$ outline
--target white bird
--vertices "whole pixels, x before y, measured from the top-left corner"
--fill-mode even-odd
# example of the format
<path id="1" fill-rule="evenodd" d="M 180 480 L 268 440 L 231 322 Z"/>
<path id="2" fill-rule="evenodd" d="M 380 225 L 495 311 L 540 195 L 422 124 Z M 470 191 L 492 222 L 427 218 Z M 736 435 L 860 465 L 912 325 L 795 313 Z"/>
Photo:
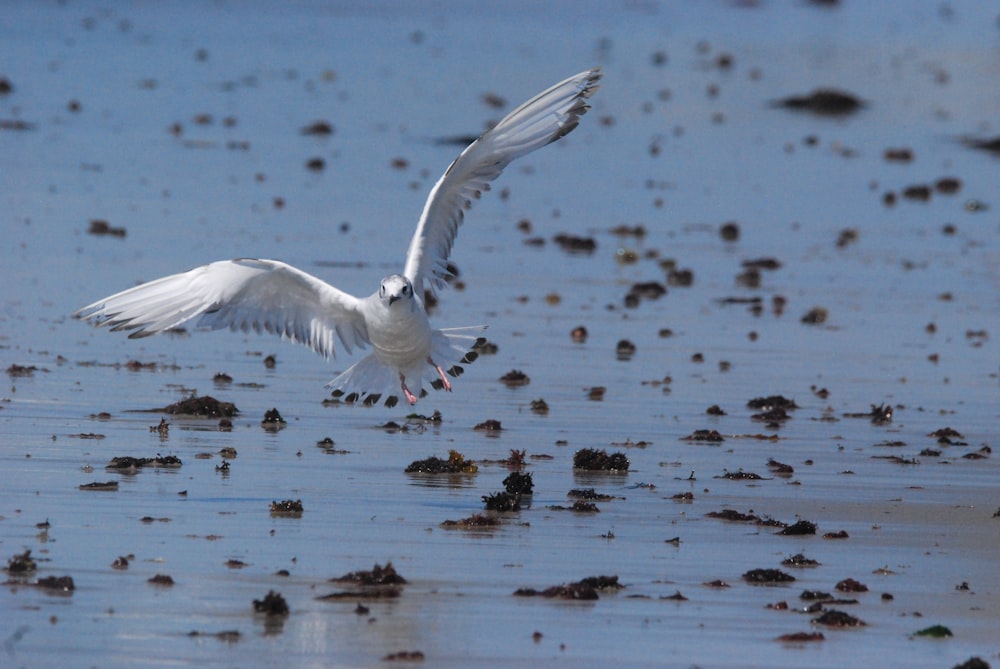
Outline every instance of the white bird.
<path id="1" fill-rule="evenodd" d="M 130 338 L 145 337 L 175 328 L 195 318 L 198 328 L 266 331 L 308 346 L 328 360 L 335 352 L 335 338 L 349 354 L 353 348 L 371 346 L 374 351 L 326 384 L 336 395 L 373 404 L 395 383 L 412 406 L 423 393 L 423 382 L 451 391 L 449 377 L 462 372 L 459 363 L 474 360 L 473 348 L 485 326 L 432 329 L 424 305 L 425 289 L 443 287 L 450 274 L 446 263 L 465 212 L 509 163 L 572 132 L 588 109 L 587 99 L 597 90 L 601 73 L 598 67 L 570 77 L 523 103 L 460 153 L 431 190 L 409 247 L 403 272 L 383 278 L 377 292 L 363 299 L 350 295 L 305 272 L 277 260 L 243 258 L 220 261 L 146 283 L 94 302 L 74 313 L 75 317 L 118 331 L 130 331 Z M 396 405 L 396 395 L 388 395 L 386 405 Z"/>

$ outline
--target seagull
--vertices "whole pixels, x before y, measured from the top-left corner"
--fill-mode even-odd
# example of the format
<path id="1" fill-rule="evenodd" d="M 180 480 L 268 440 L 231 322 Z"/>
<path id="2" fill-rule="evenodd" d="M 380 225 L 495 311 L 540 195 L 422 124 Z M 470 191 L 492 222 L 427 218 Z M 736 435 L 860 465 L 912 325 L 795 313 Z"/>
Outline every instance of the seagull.
<path id="1" fill-rule="evenodd" d="M 423 383 L 449 391 L 463 364 L 471 362 L 485 325 L 438 329 L 431 328 L 425 305 L 426 292 L 444 287 L 452 274 L 446 264 L 464 214 L 511 162 L 572 132 L 589 108 L 588 99 L 599 88 L 600 68 L 594 68 L 565 79 L 525 102 L 470 144 L 450 165 L 430 192 L 412 237 L 402 273 L 383 277 L 377 291 L 368 297 L 356 297 L 279 260 L 242 258 L 219 261 L 145 283 L 97 301 L 76 311 L 72 316 L 115 331 L 129 331 L 129 338 L 140 338 L 171 330 L 195 319 L 197 329 L 268 332 L 307 346 L 328 360 L 335 355 L 336 340 L 349 355 L 354 347 L 373 351 L 327 384 L 335 396 L 372 405 L 387 393 L 386 406 L 397 404 L 396 386 L 411 406 L 425 393 Z"/>

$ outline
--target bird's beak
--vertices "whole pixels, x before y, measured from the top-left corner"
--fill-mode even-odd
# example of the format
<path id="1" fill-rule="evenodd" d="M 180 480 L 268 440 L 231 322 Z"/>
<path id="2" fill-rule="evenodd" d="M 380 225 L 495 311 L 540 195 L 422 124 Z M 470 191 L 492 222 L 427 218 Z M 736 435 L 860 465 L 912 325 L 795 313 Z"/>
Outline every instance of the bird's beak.
<path id="1" fill-rule="evenodd" d="M 398 295 L 390 295 L 388 298 L 388 302 L 390 306 L 396 301 L 397 301 L 402 298 Z"/>

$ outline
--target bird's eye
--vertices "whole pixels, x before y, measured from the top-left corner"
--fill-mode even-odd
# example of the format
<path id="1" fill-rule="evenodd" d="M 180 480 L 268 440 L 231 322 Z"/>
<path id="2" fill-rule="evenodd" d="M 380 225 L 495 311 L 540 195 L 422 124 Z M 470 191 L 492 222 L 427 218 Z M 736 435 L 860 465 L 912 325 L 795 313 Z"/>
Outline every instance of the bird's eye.
<path id="1" fill-rule="evenodd" d="M 410 290 L 410 286 L 408 284 L 403 286 L 402 292 L 404 295 L 409 294 Z"/>

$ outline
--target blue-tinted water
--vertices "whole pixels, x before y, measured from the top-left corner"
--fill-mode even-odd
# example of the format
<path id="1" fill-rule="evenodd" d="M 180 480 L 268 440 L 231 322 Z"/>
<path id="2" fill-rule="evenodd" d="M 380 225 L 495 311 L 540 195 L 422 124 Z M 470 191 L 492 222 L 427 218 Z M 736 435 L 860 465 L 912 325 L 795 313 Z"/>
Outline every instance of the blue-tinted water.
<path id="1" fill-rule="evenodd" d="M 996 663 L 997 463 L 998 376 L 997 318 L 1000 308 L 996 157 L 964 147 L 961 137 L 996 137 L 997 12 L 980 3 L 816 6 L 809 3 L 640 3 L 493 7 L 326 4 L 103 6 L 85 3 L 11 5 L 0 20 L 0 73 L 14 88 L 0 99 L 0 120 L 31 123 L 31 130 L 0 129 L 0 197 L 4 234 L 0 361 L 36 369 L 30 377 L 9 375 L 0 406 L 0 549 L 7 560 L 30 548 L 41 576 L 72 575 L 77 589 L 68 597 L 17 584 L 0 589 L 4 666 L 86 665 L 377 666 L 390 652 L 421 651 L 428 666 L 833 666 L 883 664 L 950 667 L 975 655 Z M 71 320 L 73 309 L 134 284 L 228 256 L 278 257 L 361 296 L 399 266 L 427 191 L 460 148 L 436 139 L 471 134 L 549 84 L 596 63 L 606 74 L 590 113 L 572 136 L 512 166 L 470 214 L 453 253 L 466 289 L 446 292 L 433 320 L 442 326 L 488 323 L 499 352 L 471 366 L 450 395 L 434 394 L 416 408 L 444 415 L 441 425 L 394 434 L 375 428 L 405 411 L 323 406 L 323 384 L 345 366 L 268 338 L 221 333 L 131 341 Z M 403 473 L 407 463 L 454 449 L 479 462 L 525 449 L 537 488 L 530 505 L 490 532 L 446 531 L 439 524 L 483 510 L 481 496 L 500 490 L 508 469 L 488 462 L 472 477 L 428 480 Z M 390 560 L 410 582 L 399 599 L 368 602 L 369 614 L 355 614 L 356 602 L 315 599 L 344 587 L 326 579 Z M 846 611 L 868 623 L 863 629 L 821 629 L 811 615 L 764 608 L 782 601 L 802 609 L 802 590 L 829 590 L 849 576 L 870 586 Z M 232 432 L 218 432 L 213 421 L 174 418 L 166 439 L 150 431 L 162 415 L 136 412 L 168 405 L 194 390 L 233 402 L 242 410 Z M 846 89 L 869 103 L 860 113 L 838 120 L 773 109 L 770 101 L 823 86 Z M 540 588 L 609 573 L 628 586 L 593 603 L 514 598 L 516 588 Z M 725 508 L 849 533 L 846 540 L 773 536 L 773 530 L 705 517 Z M 574 451 L 636 442 L 628 475 L 582 475 L 571 470 Z M 694 271 L 694 283 L 628 309 L 623 300 L 633 282 L 666 281 L 665 258 Z M 747 400 L 772 393 L 794 398 L 800 408 L 777 430 L 751 419 Z M 122 476 L 103 469 L 112 456 L 179 455 L 184 467 Z M 884 206 L 884 193 L 958 177 L 959 193 Z M 558 511 L 571 488 L 590 488 L 625 498 L 598 504 L 598 515 Z M 280 590 L 293 612 L 277 627 L 252 613 L 251 601 Z M 740 576 L 753 568 L 782 568 L 799 579 L 789 586 L 751 587 Z M 778 259 L 757 289 L 736 282 L 743 260 Z M 595 254 L 567 255 L 551 239 L 561 231 L 595 238 Z M 896 407 L 888 426 L 842 415 L 885 403 Z M 301 498 L 303 518 L 271 518 L 269 504 Z M 86 234 L 92 218 L 127 228 L 125 239 Z M 827 640 L 803 645 L 777 643 L 778 635 L 817 630 Z M 302 136 L 298 129 L 321 118 L 337 130 L 326 140 Z M 682 440 L 697 429 L 715 429 L 728 438 L 720 446 Z M 780 567 L 781 560 L 800 551 L 823 565 L 805 570 Z M 276 435 L 258 425 L 272 406 L 289 421 Z M 529 386 L 510 389 L 497 380 L 513 368 L 529 374 Z M 936 623 L 955 634 L 941 642 L 911 636 Z M 84 492 L 79 484 L 119 480 L 118 492 Z M 490 417 L 506 429 L 496 438 L 471 429 Z M 885 149 L 912 148 L 911 163 L 886 162 Z M 717 478 L 740 469 L 767 477 L 754 483 Z M 216 470 L 226 446 L 239 451 L 227 476 Z M 948 426 L 963 434 L 942 446 L 928 434 Z M 770 457 L 795 467 L 788 479 L 770 474 Z M 829 312 L 821 326 L 799 322 L 815 306 Z M 740 240 L 723 242 L 718 227 L 737 221 Z M 761 314 L 724 299 L 762 297 Z M 609 232 L 621 224 L 646 228 L 642 239 Z M 637 346 L 629 362 L 614 355 L 621 338 Z M 241 632 L 235 643 L 187 633 Z M 147 584 L 156 573 L 172 575 L 173 588 Z M 345 453 L 327 453 L 315 443 L 327 436 Z M 579 324 L 591 333 L 582 345 L 568 335 Z M 129 360 L 156 364 L 152 372 L 125 369 Z M 314 156 L 327 161 L 321 174 L 304 168 Z M 485 93 L 505 98 L 502 110 L 484 104 Z M 547 416 L 529 410 L 538 397 L 550 404 Z M 229 387 L 212 383 L 218 370 L 235 378 Z M 594 386 L 607 387 L 602 401 L 587 398 Z M 134 554 L 127 571 L 109 565 Z M 848 228 L 857 240 L 836 246 Z"/>

